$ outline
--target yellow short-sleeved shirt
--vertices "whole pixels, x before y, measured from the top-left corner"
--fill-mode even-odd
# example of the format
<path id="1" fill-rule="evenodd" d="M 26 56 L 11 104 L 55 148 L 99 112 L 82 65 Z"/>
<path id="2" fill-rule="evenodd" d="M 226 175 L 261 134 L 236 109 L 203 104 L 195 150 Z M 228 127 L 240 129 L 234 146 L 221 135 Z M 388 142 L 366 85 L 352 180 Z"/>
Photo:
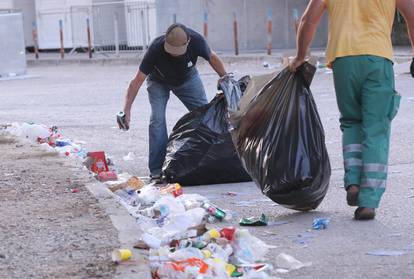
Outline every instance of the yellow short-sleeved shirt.
<path id="1" fill-rule="evenodd" d="M 396 8 L 396 0 L 323 0 L 327 8 L 329 15 L 329 32 L 327 52 L 327 60 L 330 65 L 338 57 L 361 55 L 373 55 L 383 57 L 392 60 L 393 56 L 393 50 L 391 38 L 392 29 Z"/>

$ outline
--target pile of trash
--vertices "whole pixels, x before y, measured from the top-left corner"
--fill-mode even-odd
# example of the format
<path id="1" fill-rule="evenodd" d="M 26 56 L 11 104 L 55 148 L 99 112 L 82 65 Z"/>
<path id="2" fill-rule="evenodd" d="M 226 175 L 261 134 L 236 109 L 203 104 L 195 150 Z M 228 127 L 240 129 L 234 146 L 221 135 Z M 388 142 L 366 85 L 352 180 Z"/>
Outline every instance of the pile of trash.
<path id="1" fill-rule="evenodd" d="M 223 210 L 210 202 L 206 197 L 196 194 L 185 194 L 180 184 L 169 184 L 162 186 L 146 183 L 140 178 L 124 173 L 119 174 L 115 171 L 112 160 L 106 157 L 104 152 L 87 152 L 80 142 L 73 141 L 64 137 L 57 127 L 49 127 L 42 125 L 25 123 L 21 124 L 15 123 L 4 128 L 6 132 L 17 137 L 25 138 L 38 143 L 49 151 L 58 152 L 64 156 L 81 160 L 84 164 L 98 180 L 103 182 L 119 201 L 137 221 L 143 232 L 141 240 L 136 244 L 135 248 L 148 250 L 151 270 L 153 278 L 268 278 L 272 266 L 263 262 L 265 256 L 273 246 L 268 245 L 259 239 L 250 234 L 247 229 L 219 226 L 218 223 L 228 221 L 233 218 L 232 212 Z M 124 259 L 121 253 L 116 253 L 115 259 Z M 132 253 L 125 253 L 127 260 Z"/>
<path id="2" fill-rule="evenodd" d="M 232 214 L 212 204 L 206 197 L 196 194 L 185 194 L 180 184 L 168 184 L 161 187 L 155 184 L 131 183 L 137 178 L 131 177 L 128 181 L 118 184 L 114 182 L 108 182 L 109 187 L 136 220 L 143 232 L 142 238 L 135 248 L 149 250 L 149 257 L 153 278 L 196 278 L 201 275 L 205 278 L 229 278 L 233 277 L 252 278 L 268 278 L 267 272 L 271 270 L 271 266 L 262 262 L 271 247 L 250 234 L 248 230 L 231 227 L 218 228 L 207 228 L 208 224 L 214 227 L 217 223 L 232 220 Z"/>
<path id="3" fill-rule="evenodd" d="M 57 126 L 48 127 L 44 125 L 35 124 L 31 123 L 24 123 L 20 124 L 15 122 L 10 125 L 5 125 L 5 131 L 9 134 L 19 138 L 23 138 L 27 139 L 32 142 L 36 142 L 40 144 L 46 151 L 53 152 L 59 152 L 59 153 L 69 157 L 75 157 L 83 159 L 86 158 L 87 154 L 86 150 L 82 146 L 82 142 L 76 142 L 62 136 L 60 131 Z"/>

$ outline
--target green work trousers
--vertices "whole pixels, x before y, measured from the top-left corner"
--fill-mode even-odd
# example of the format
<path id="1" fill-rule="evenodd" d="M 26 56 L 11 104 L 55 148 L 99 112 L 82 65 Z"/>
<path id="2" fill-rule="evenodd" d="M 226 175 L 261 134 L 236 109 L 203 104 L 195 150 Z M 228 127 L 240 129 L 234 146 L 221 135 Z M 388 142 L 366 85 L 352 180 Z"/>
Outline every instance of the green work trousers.
<path id="1" fill-rule="evenodd" d="M 358 199 L 358 207 L 378 208 L 382 196 L 386 187 L 391 126 L 391 122 L 398 112 L 401 97 L 395 90 L 393 65 L 390 60 L 376 56 L 364 55 L 362 56 L 349 56 L 336 59 L 333 64 L 334 81 L 338 106 L 341 114 L 340 122 L 343 135 L 342 139 L 345 176 L 344 180 L 346 189 L 351 185 L 356 185 L 360 187 Z"/>

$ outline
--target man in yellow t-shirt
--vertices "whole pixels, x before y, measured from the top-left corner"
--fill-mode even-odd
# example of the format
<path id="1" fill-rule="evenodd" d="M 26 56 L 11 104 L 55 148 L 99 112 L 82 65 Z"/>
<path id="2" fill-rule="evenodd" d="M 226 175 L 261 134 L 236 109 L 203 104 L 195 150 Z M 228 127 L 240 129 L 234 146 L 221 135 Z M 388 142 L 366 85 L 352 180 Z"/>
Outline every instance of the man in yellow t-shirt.
<path id="1" fill-rule="evenodd" d="M 392 58 L 393 54 L 391 35 L 396 7 L 401 12 L 407 23 L 411 42 L 414 43 L 414 0 L 311 0 L 301 20 L 299 27 L 297 41 L 297 55 L 290 65 L 291 70 L 295 70 L 304 62 L 307 51 L 313 38 L 322 15 L 327 11 L 329 16 L 329 34 L 327 52 L 327 63 L 333 70 L 335 88 L 338 106 L 341 114 L 340 122 L 343 135 L 343 152 L 345 175 L 344 181 L 347 192 L 347 203 L 351 206 L 358 206 L 353 217 L 358 220 L 375 219 L 375 211 L 378 207 L 386 186 L 391 122 L 398 112 L 400 96 L 395 90 Z M 411 67 L 411 73 L 414 78 L 414 58 Z"/>

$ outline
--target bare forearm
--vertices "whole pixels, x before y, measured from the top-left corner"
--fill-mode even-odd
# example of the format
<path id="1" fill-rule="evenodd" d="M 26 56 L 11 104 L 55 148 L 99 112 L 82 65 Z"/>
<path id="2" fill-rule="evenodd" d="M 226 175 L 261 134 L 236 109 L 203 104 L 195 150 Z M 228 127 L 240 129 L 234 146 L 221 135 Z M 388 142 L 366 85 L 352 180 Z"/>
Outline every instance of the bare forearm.
<path id="1" fill-rule="evenodd" d="M 311 0 L 304 14 L 301 19 L 298 30 L 297 43 L 297 59 L 304 60 L 318 27 L 321 18 L 325 10 L 325 4 L 323 0 Z"/>
<path id="2" fill-rule="evenodd" d="M 217 73 L 220 77 L 223 77 L 227 73 L 225 69 L 224 65 L 221 59 L 214 53 L 213 53 L 209 62 L 211 66 Z"/>
<path id="3" fill-rule="evenodd" d="M 414 0 L 397 0 L 397 7 L 403 16 L 407 23 L 407 26 L 409 35 L 413 50 L 413 54 L 414 52 Z"/>
<path id="4" fill-rule="evenodd" d="M 407 27 L 411 43 L 413 51 L 413 56 L 414 54 L 414 19 L 413 22 L 411 24 L 407 23 Z"/>
<path id="5" fill-rule="evenodd" d="M 139 72 L 135 78 L 130 82 L 127 92 L 126 99 L 125 97 L 125 102 L 124 111 L 130 111 L 136 97 L 140 88 L 145 80 L 146 77 L 147 76 L 140 72 Z"/>
<path id="6" fill-rule="evenodd" d="M 297 50 L 297 57 L 300 59 L 305 59 L 306 56 L 309 48 L 313 39 L 318 26 L 317 24 L 313 24 L 303 20 L 300 23 L 298 31 L 297 42 L 298 49 Z"/>

